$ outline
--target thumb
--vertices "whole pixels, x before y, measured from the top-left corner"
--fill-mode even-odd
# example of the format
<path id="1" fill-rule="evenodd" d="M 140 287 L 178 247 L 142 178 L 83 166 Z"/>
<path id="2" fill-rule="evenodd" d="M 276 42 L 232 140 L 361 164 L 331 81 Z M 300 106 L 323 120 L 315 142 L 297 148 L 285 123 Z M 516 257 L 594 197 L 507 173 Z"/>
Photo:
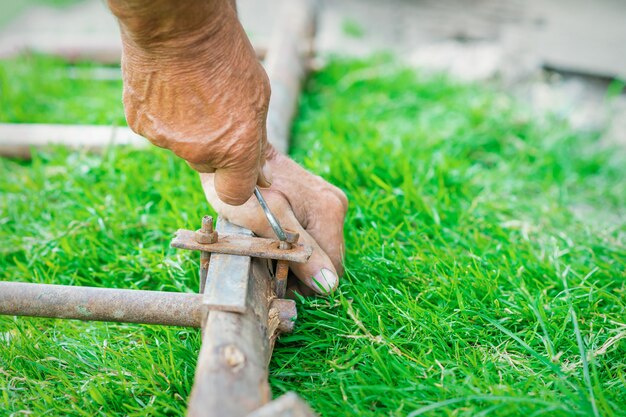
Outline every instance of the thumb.
<path id="1" fill-rule="evenodd" d="M 249 199 L 253 192 L 259 176 L 259 167 L 258 160 L 251 160 L 252 163 L 246 162 L 235 167 L 219 168 L 215 170 L 214 182 L 215 190 L 219 199 L 227 204 L 237 206 L 244 204 Z"/>

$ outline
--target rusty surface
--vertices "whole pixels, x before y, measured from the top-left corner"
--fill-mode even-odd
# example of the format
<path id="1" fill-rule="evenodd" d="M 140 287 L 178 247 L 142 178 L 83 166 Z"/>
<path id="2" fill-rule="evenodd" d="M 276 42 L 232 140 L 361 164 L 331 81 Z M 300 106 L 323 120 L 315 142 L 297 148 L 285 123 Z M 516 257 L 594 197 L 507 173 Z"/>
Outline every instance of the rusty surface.
<path id="1" fill-rule="evenodd" d="M 283 260 L 277 262 L 276 267 L 275 277 L 276 281 L 276 286 L 275 290 L 277 298 L 284 298 L 286 290 L 287 284 L 287 279 L 289 271 L 289 265 L 287 261 L 281 261 Z"/>
<path id="2" fill-rule="evenodd" d="M 210 216 L 204 216 L 202 220 L 202 225 L 201 229 L 197 230 L 194 235 L 195 241 L 201 244 L 212 244 L 217 242 L 218 238 L 218 232 L 213 230 L 213 218 Z"/>
<path id="3" fill-rule="evenodd" d="M 282 249 L 285 249 L 298 242 L 299 237 L 299 233 L 293 231 L 289 229 L 285 229 L 286 240 L 282 243 L 286 243 L 290 244 Z"/>
<path id="4" fill-rule="evenodd" d="M 282 260 L 277 260 L 275 275 L 276 281 L 275 291 L 278 298 L 284 298 L 286 292 L 289 269 L 289 262 Z M 290 230 L 286 229 L 285 234 L 288 240 L 279 242 L 279 250 L 289 250 L 295 245 L 296 245 L 299 238 L 299 234 Z"/>
<path id="5" fill-rule="evenodd" d="M 202 304 L 202 295 L 198 294 L 84 287 L 12 282 L 0 282 L 0 315 L 11 315 L 72 319 L 91 321 L 105 321 L 168 325 L 173 326 L 200 327 L 207 308 Z"/>
<path id="6" fill-rule="evenodd" d="M 209 252 L 202 251 L 200 254 L 200 262 L 199 277 L 200 283 L 199 287 L 200 289 L 200 293 L 204 293 L 206 286 L 207 275 L 209 267 L 211 256 Z"/>
<path id="7" fill-rule="evenodd" d="M 197 243 L 215 243 L 218 238 L 218 232 L 214 230 L 212 217 L 207 215 L 203 217 L 201 229 L 195 232 L 195 238 Z M 210 259 L 210 253 L 202 251 L 200 253 L 199 283 L 200 293 L 204 293 L 206 285 L 206 282 Z"/>
<path id="8" fill-rule="evenodd" d="M 298 244 L 293 245 L 290 249 L 279 249 L 279 241 L 270 239 L 221 233 L 216 243 L 210 244 L 201 244 L 195 241 L 195 232 L 189 230 L 181 229 L 177 231 L 175 236 L 171 243 L 171 247 L 182 249 L 204 251 L 214 253 L 238 255 L 269 259 L 283 260 L 300 263 L 306 262 L 312 253 L 312 248 L 309 246 Z"/>
<path id="9" fill-rule="evenodd" d="M 205 215 L 202 219 L 201 229 L 199 230 L 203 233 L 207 233 L 208 234 L 213 232 L 214 230 L 213 223 L 213 219 L 211 216 Z"/>

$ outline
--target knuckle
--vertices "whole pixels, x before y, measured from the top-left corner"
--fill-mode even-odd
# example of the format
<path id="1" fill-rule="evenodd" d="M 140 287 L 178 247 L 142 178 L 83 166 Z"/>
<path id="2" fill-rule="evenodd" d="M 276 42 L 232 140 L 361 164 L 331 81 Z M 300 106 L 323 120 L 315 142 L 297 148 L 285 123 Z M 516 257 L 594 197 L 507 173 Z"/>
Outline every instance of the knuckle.
<path id="1" fill-rule="evenodd" d="M 259 63 L 257 68 L 252 70 L 252 74 L 246 78 L 245 84 L 241 86 L 242 90 L 245 91 L 245 96 L 241 96 L 241 92 L 235 95 L 239 99 L 235 101 L 239 104 L 238 112 L 246 111 L 255 114 L 265 115 L 269 106 L 269 102 L 271 94 L 271 88 L 269 79 L 265 71 Z"/>
<path id="2" fill-rule="evenodd" d="M 334 188 L 336 192 L 335 194 L 339 201 L 342 207 L 342 211 L 344 215 L 347 213 L 349 206 L 349 201 L 344 191 L 338 188 L 339 187 L 334 187 Z"/>
<path id="3" fill-rule="evenodd" d="M 343 218 L 347 211 L 347 198 L 343 195 L 337 194 L 333 192 L 328 192 L 325 201 L 324 207 L 324 211 L 325 211 L 335 217 Z"/>
<path id="4" fill-rule="evenodd" d="M 327 186 L 325 190 L 325 198 L 327 205 L 326 209 L 330 210 L 333 213 L 340 214 L 344 217 L 347 212 L 349 203 L 346 194 L 342 190 L 335 186 L 331 184 L 326 182 Z"/>
<path id="5" fill-rule="evenodd" d="M 240 139 L 231 144 L 220 152 L 216 153 L 221 155 L 221 166 L 237 171 L 238 175 L 245 177 L 254 175 L 258 169 L 258 164 L 261 148 L 260 144 L 258 140 L 251 140 L 251 136 L 256 136 L 254 130 L 250 129 L 245 129 L 251 134 L 242 136 Z"/>

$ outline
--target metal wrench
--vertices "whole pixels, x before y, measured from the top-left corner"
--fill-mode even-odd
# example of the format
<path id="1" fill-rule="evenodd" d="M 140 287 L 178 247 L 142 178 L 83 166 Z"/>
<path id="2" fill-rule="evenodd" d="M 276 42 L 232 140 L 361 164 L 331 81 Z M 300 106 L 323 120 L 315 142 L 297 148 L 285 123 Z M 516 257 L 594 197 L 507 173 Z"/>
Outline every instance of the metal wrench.
<path id="1" fill-rule="evenodd" d="M 298 243 L 299 234 L 288 230 L 286 231 L 282 228 L 280 224 L 269 208 L 258 187 L 255 187 L 254 193 L 258 200 L 266 216 L 269 223 L 280 241 L 279 244 L 279 248 L 287 250 L 292 248 L 294 244 Z M 275 278 L 276 280 L 275 290 L 278 298 L 284 298 L 287 286 L 287 281 L 289 270 L 289 262 L 284 260 L 278 260 L 276 264 Z"/>
<path id="2" fill-rule="evenodd" d="M 255 185 L 254 193 L 260 204 L 270 225 L 280 241 L 287 242 L 287 236 L 277 219 L 273 214 L 270 209 L 261 193 L 259 189 Z"/>

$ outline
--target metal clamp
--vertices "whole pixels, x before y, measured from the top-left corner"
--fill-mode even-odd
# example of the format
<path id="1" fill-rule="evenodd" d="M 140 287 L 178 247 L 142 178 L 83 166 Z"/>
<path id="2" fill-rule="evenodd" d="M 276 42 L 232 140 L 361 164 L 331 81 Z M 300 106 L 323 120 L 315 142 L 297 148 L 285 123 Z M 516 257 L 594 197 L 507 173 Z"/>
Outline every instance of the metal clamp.
<path id="1" fill-rule="evenodd" d="M 213 227 L 213 220 L 211 216 L 203 216 L 201 229 L 195 231 L 183 229 L 179 229 L 170 245 L 175 248 L 201 251 L 201 286 L 204 281 L 210 260 L 210 253 L 230 254 L 276 260 L 275 280 L 276 279 L 275 291 L 278 298 L 282 298 L 285 296 L 287 280 L 289 269 L 289 262 L 303 263 L 307 261 L 312 253 L 312 247 L 298 243 L 299 234 L 288 230 L 281 229 L 285 236 L 285 241 L 234 234 L 219 233 Z"/>

